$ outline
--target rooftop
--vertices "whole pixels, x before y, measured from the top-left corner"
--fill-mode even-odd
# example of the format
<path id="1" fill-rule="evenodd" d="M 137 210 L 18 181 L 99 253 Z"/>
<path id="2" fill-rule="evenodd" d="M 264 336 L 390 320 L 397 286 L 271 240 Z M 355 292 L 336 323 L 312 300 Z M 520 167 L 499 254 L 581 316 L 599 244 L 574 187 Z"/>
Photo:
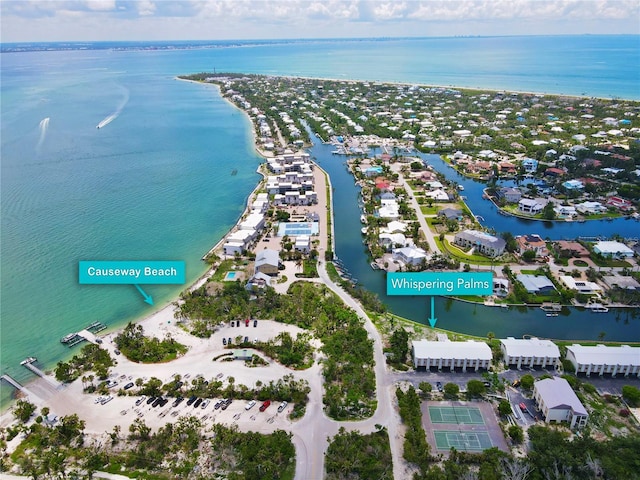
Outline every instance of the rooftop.
<path id="1" fill-rule="evenodd" d="M 505 339 L 500 339 L 501 344 L 503 345 L 507 356 L 516 357 L 544 357 L 559 358 L 560 354 L 558 347 L 552 341 L 535 338 L 525 339 L 516 339 L 512 337 L 509 337 Z"/>
<path id="2" fill-rule="evenodd" d="M 435 341 L 420 340 L 412 342 L 415 358 L 422 358 L 462 359 L 471 359 L 492 360 L 492 353 L 490 347 L 484 342 L 470 340 L 465 342 Z"/>
<path id="3" fill-rule="evenodd" d="M 535 382 L 534 386 L 546 406 L 551 409 L 562 408 L 570 408 L 576 415 L 588 415 L 586 410 L 567 381 L 563 378 L 556 377 L 540 380 Z"/>
<path id="4" fill-rule="evenodd" d="M 607 365 L 635 365 L 640 366 L 640 348 L 627 345 L 615 346 L 607 346 L 603 345 L 591 346 L 576 345 L 567 346 L 567 351 L 572 353 L 578 364 Z"/>

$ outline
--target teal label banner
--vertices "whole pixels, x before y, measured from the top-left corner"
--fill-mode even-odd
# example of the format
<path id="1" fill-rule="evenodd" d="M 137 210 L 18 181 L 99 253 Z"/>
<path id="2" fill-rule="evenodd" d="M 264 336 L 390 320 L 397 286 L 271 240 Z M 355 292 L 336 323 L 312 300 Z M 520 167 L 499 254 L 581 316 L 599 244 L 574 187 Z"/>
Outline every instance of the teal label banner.
<path id="1" fill-rule="evenodd" d="M 491 295 L 493 291 L 493 274 L 489 272 L 430 272 L 408 273 L 391 273 L 387 273 L 387 295 Z"/>
<path id="2" fill-rule="evenodd" d="M 185 284 L 185 261 L 79 261 L 79 284 Z"/>

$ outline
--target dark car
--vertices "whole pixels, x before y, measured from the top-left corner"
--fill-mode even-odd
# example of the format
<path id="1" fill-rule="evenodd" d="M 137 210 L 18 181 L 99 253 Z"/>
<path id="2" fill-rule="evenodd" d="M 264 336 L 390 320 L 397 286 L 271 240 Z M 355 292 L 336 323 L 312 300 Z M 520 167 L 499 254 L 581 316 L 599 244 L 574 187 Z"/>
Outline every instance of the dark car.
<path id="1" fill-rule="evenodd" d="M 120 355 L 122 353 L 117 349 L 115 349 L 114 352 L 116 355 Z"/>
<path id="2" fill-rule="evenodd" d="M 223 337 L 222 341 L 223 345 L 227 346 L 225 345 L 227 345 L 227 341 L 226 338 Z"/>
<path id="3" fill-rule="evenodd" d="M 218 400 L 214 405 L 214 409 L 216 410 L 220 408 L 223 402 L 222 400 Z"/>
<path id="4" fill-rule="evenodd" d="M 230 337 L 229 336 L 227 341 L 228 345 L 232 345 L 232 338 Z"/>
<path id="5" fill-rule="evenodd" d="M 436 387 L 439 392 L 443 392 L 443 387 L 441 382 L 436 382 Z"/>
<path id="6" fill-rule="evenodd" d="M 257 327 L 258 323 L 258 320 L 255 320 L 254 318 L 253 322 L 253 326 L 256 327 Z"/>
<path id="7" fill-rule="evenodd" d="M 123 386 L 124 390 L 127 390 L 133 387 L 134 387 L 134 383 L 132 382 L 127 383 L 124 387 Z"/>
<path id="8" fill-rule="evenodd" d="M 249 342 L 249 338 L 250 337 L 246 336 L 244 338 L 244 343 L 248 343 Z"/>
<path id="9" fill-rule="evenodd" d="M 154 408 L 158 406 L 162 403 L 163 399 L 162 397 L 157 397 L 152 404 L 153 409 Z"/>
<path id="10" fill-rule="evenodd" d="M 231 321 L 231 325 L 229 326 L 234 327 L 235 325 L 235 321 Z"/>
<path id="11" fill-rule="evenodd" d="M 147 400 L 146 404 L 150 404 L 154 402 L 156 399 L 156 397 L 152 396 Z"/>
<path id="12" fill-rule="evenodd" d="M 177 407 L 184 399 L 183 397 L 177 397 L 174 401 L 172 405 L 173 407 Z"/>
<path id="13" fill-rule="evenodd" d="M 161 398 L 160 405 L 162 407 L 164 407 L 169 401 L 169 399 L 165 398 Z"/>
<path id="14" fill-rule="evenodd" d="M 193 407 L 194 408 L 198 408 L 202 402 L 202 400 L 203 399 L 199 398 L 194 402 Z"/>
<path id="15" fill-rule="evenodd" d="M 190 406 L 196 401 L 197 397 L 194 395 L 193 395 L 188 399 L 187 404 L 189 406 Z"/>

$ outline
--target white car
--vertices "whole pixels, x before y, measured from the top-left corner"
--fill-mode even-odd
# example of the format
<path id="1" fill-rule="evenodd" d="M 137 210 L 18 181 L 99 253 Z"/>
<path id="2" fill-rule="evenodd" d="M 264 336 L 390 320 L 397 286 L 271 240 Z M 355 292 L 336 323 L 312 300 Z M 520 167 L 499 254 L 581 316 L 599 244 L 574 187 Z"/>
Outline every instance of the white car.
<path id="1" fill-rule="evenodd" d="M 205 409 L 207 407 L 210 402 L 211 401 L 207 399 L 203 401 L 201 405 L 201 409 Z"/>
<path id="2" fill-rule="evenodd" d="M 279 406 L 277 410 L 279 413 L 281 412 L 287 407 L 288 403 L 287 401 L 283 401 Z"/>
<path id="3" fill-rule="evenodd" d="M 255 406 L 256 405 L 256 401 L 255 400 L 251 400 L 245 407 L 245 410 L 249 410 Z"/>

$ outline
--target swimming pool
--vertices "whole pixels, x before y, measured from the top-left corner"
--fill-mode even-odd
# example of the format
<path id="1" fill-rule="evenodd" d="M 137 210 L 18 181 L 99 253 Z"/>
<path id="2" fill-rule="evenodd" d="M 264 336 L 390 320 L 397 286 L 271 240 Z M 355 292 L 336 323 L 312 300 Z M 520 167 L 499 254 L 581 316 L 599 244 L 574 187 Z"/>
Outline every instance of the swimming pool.
<path id="1" fill-rule="evenodd" d="M 224 278 L 225 281 L 231 281 L 235 280 L 236 274 L 238 272 L 232 271 L 228 271 L 230 272 L 227 272 Z"/>
<path id="2" fill-rule="evenodd" d="M 287 236 L 293 236 L 308 235 L 306 236 L 318 235 L 319 231 L 319 226 L 318 222 L 280 222 L 278 227 L 278 231 L 277 236 L 281 237 L 286 235 Z"/>

